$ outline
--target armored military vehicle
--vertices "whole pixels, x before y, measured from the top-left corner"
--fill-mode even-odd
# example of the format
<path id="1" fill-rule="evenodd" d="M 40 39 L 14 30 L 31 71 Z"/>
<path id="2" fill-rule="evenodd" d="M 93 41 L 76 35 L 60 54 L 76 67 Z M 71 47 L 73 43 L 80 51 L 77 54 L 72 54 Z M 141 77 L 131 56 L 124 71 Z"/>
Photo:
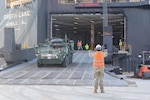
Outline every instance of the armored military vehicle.
<path id="1" fill-rule="evenodd" d="M 71 63 L 72 63 L 73 54 L 74 50 L 74 43 L 73 41 L 66 38 L 65 39 L 57 38 L 51 38 L 53 39 L 49 39 L 44 42 L 45 43 L 40 43 L 36 48 L 35 46 L 35 51 L 37 59 L 37 63 L 38 67 L 41 67 L 46 64 L 60 64 L 64 67 L 66 67 Z"/>

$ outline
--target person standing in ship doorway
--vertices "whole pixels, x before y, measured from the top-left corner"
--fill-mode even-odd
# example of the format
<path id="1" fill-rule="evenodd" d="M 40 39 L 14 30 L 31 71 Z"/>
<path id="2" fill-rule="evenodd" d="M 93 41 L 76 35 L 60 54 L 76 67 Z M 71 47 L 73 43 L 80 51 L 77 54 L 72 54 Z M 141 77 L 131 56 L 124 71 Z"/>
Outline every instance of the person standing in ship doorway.
<path id="1" fill-rule="evenodd" d="M 83 50 L 82 45 L 82 41 L 81 40 L 77 42 L 78 51 L 79 50 Z"/>
<path id="2" fill-rule="evenodd" d="M 85 50 L 89 50 L 89 47 L 88 43 L 86 43 L 85 48 Z"/>
<path id="3" fill-rule="evenodd" d="M 121 39 L 119 39 L 119 49 L 122 50 L 122 44 L 123 44 Z"/>

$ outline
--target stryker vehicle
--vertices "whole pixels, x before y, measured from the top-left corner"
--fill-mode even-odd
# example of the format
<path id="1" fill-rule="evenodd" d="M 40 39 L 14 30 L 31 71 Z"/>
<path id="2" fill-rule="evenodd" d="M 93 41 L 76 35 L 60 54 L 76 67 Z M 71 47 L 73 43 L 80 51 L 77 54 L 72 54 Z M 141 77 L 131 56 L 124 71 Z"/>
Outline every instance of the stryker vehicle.
<path id="1" fill-rule="evenodd" d="M 37 63 L 38 67 L 41 67 L 47 64 L 49 65 L 49 64 L 53 65 L 54 64 L 60 64 L 64 67 L 66 67 L 71 63 L 72 63 L 73 54 L 74 50 L 74 43 L 73 41 L 66 38 L 64 39 L 57 38 L 53 38 L 48 40 L 47 40 L 43 43 L 41 43 L 37 46 L 39 47 L 35 47 L 35 51 L 37 59 Z"/>

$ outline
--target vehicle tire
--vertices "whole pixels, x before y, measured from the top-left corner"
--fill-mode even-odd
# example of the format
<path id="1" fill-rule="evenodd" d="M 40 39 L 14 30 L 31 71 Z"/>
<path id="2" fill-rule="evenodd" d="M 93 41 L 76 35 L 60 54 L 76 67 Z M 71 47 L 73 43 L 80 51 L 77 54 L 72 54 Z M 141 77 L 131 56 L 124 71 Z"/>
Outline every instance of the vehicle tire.
<path id="1" fill-rule="evenodd" d="M 145 73 L 143 71 L 142 75 L 142 79 L 146 79 L 147 77 Z"/>
<path id="2" fill-rule="evenodd" d="M 39 63 L 39 61 L 37 61 L 37 65 L 38 67 L 42 67 L 42 64 Z"/>
<path id="3" fill-rule="evenodd" d="M 25 58 L 24 62 L 28 62 L 27 58 L 26 60 Z"/>
<path id="4" fill-rule="evenodd" d="M 69 64 L 73 63 L 72 62 L 72 54 L 70 54 L 69 57 Z"/>
<path id="5" fill-rule="evenodd" d="M 64 67 L 67 67 L 68 65 L 68 57 L 65 57 L 65 58 L 62 63 L 63 68 Z"/>
<path id="6" fill-rule="evenodd" d="M 71 61 L 71 55 L 69 53 L 68 58 L 68 62 L 70 65 Z"/>
<path id="7" fill-rule="evenodd" d="M 71 56 L 70 61 L 71 59 L 70 63 L 74 62 L 73 61 L 73 53 L 71 53 Z"/>
<path id="8" fill-rule="evenodd" d="M 134 73 L 134 77 L 137 78 L 139 78 L 138 74 L 140 70 L 139 68 L 136 68 Z"/>

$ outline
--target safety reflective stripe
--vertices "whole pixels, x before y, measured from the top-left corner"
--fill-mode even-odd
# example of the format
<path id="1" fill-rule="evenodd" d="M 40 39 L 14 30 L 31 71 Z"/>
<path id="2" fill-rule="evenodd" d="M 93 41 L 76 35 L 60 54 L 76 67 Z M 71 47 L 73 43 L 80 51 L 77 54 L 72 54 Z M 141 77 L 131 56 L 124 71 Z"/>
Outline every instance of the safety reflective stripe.
<path id="1" fill-rule="evenodd" d="M 100 67 L 104 67 L 105 65 L 104 60 L 104 56 L 102 52 L 96 52 L 94 56 L 93 62 L 93 66 L 95 66 L 98 67 L 96 66 Z"/>
<path id="2" fill-rule="evenodd" d="M 103 63 L 105 61 L 103 60 L 94 60 L 94 62 L 99 62 Z"/>

